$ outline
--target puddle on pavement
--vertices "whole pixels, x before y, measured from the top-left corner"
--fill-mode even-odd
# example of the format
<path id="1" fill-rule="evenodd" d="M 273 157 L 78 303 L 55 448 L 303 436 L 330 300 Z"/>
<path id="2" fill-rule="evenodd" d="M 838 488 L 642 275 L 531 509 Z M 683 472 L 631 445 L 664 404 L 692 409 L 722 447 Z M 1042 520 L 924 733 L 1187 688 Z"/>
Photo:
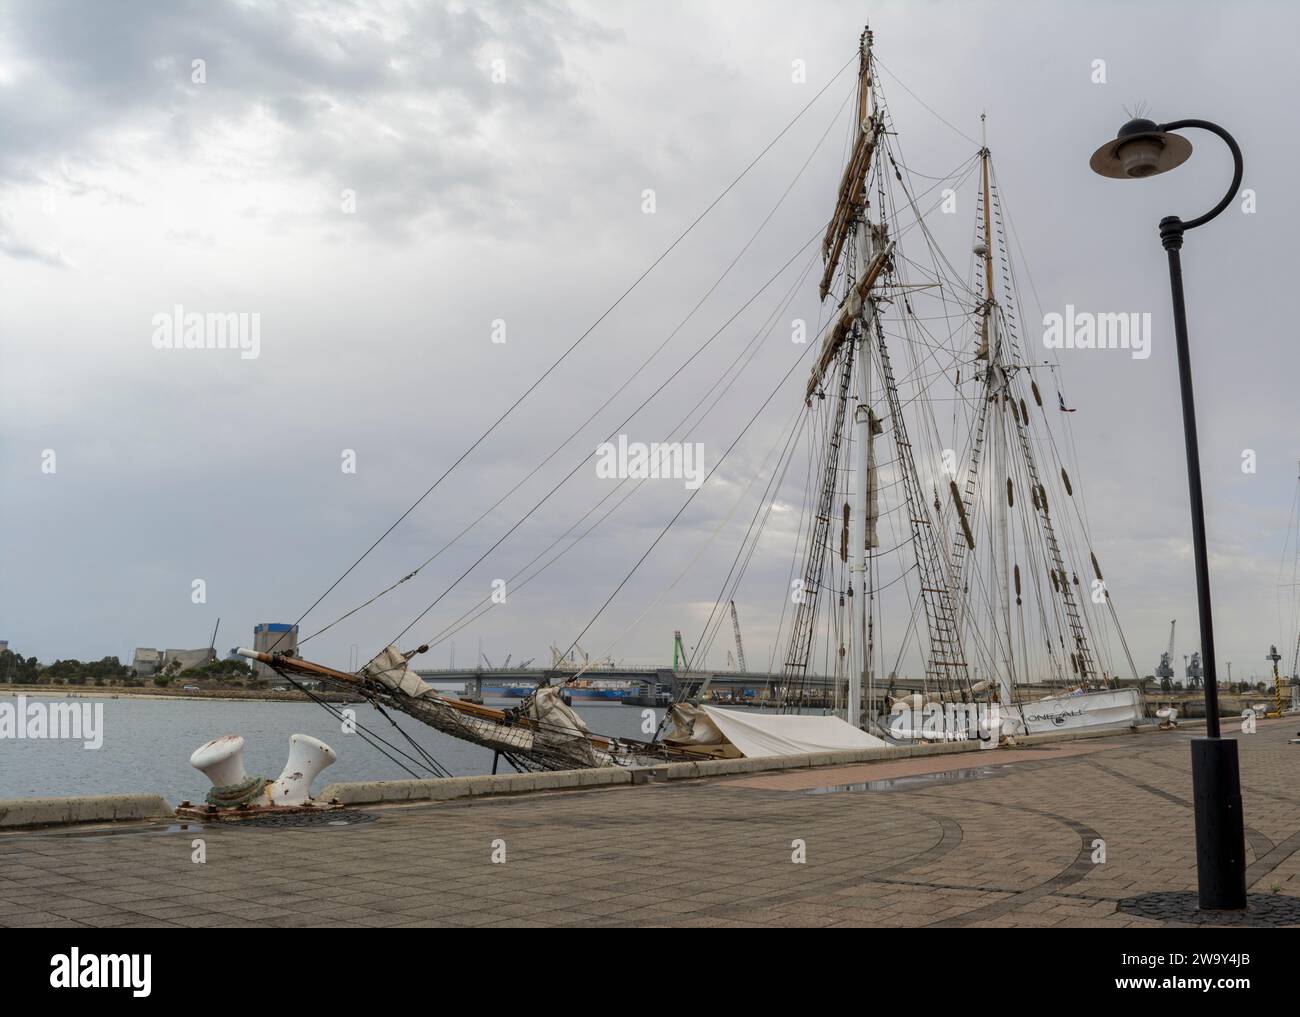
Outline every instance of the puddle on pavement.
<path id="1" fill-rule="evenodd" d="M 926 785 L 984 779 L 1005 775 L 1006 766 L 997 766 L 945 771 L 864 782 L 823 787 L 812 789 L 806 793 L 819 794 L 846 792 L 878 792 L 907 790 Z"/>
<path id="2" fill-rule="evenodd" d="M 195 821 L 164 826 L 152 825 L 145 825 L 117 828 L 102 828 L 75 830 L 61 830 L 55 827 L 34 828 L 29 831 L 19 830 L 13 831 L 17 834 L 27 833 L 62 837 L 74 839 L 102 838 L 124 836 L 154 836 L 179 833 L 190 833 L 202 831 L 203 825 Z"/>

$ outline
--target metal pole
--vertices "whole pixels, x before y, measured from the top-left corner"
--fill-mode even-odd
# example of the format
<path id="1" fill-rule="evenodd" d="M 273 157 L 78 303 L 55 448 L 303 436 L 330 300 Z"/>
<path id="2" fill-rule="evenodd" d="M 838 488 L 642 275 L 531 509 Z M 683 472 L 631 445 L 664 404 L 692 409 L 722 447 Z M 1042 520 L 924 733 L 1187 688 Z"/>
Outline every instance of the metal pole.
<path id="1" fill-rule="evenodd" d="M 1190 126 L 1212 131 L 1228 143 L 1234 158 L 1234 180 L 1227 194 L 1211 212 L 1186 223 L 1174 215 L 1161 220 L 1159 231 L 1169 264 L 1187 464 L 1199 621 L 1201 635 L 1207 727 L 1206 737 L 1192 740 L 1192 768 L 1197 855 L 1199 907 L 1204 910 L 1244 910 L 1246 905 L 1244 822 L 1236 741 L 1221 738 L 1203 499 L 1180 254 L 1185 230 L 1207 223 L 1225 208 L 1240 186 L 1242 167 L 1241 152 L 1227 131 L 1205 121 L 1187 120 L 1164 125 L 1166 131 Z"/>
<path id="2" fill-rule="evenodd" d="M 1174 313 L 1175 332 L 1186 454 L 1194 551 L 1198 617 L 1204 666 L 1207 737 L 1220 738 L 1215 655 L 1201 476 L 1192 380 L 1180 256 L 1183 234 L 1180 220 L 1172 218 L 1161 221 L 1161 235 L 1168 257 Z M 1168 228 L 1175 224 L 1180 228 L 1174 230 Z"/>

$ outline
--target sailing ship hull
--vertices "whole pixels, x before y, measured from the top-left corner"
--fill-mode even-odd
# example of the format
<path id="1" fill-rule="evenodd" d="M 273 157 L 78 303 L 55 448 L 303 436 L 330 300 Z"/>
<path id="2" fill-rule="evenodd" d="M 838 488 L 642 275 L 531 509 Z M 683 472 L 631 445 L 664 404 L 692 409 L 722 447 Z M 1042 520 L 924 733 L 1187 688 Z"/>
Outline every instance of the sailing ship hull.
<path id="1" fill-rule="evenodd" d="M 1105 728 L 1121 729 L 1135 726 L 1143 720 L 1143 706 L 1140 694 L 1136 689 L 1120 689 L 1051 696 L 1028 703 L 1018 704 L 1004 711 L 1001 731 L 1007 735 L 1041 734 L 1054 731 Z"/>

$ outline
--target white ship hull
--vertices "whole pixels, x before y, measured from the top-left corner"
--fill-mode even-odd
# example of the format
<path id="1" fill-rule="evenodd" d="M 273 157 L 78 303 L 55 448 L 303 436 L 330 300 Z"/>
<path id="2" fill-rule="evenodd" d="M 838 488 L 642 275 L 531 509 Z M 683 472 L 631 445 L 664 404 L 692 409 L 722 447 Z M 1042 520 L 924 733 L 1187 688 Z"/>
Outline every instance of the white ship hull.
<path id="1" fill-rule="evenodd" d="M 1054 731 L 1094 728 L 1128 728 L 1140 723 L 1143 717 L 1142 699 L 1137 689 L 1122 689 L 1051 696 L 1028 703 L 1018 704 L 1003 709 L 1002 733 L 1008 735 L 1038 734 Z"/>

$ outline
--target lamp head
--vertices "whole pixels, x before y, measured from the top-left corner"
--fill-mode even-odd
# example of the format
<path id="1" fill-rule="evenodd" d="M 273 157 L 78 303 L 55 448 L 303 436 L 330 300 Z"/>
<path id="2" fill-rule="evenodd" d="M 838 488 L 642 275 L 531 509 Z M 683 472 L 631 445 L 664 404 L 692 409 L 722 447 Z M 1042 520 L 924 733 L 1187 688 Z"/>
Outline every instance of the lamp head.
<path id="1" fill-rule="evenodd" d="M 1091 157 L 1090 166 L 1095 173 L 1112 178 L 1140 178 L 1160 174 L 1179 166 L 1190 156 L 1192 149 L 1191 143 L 1178 134 L 1161 131 L 1158 124 L 1144 118 L 1135 118 L 1121 127 L 1115 139 L 1101 146 Z"/>

